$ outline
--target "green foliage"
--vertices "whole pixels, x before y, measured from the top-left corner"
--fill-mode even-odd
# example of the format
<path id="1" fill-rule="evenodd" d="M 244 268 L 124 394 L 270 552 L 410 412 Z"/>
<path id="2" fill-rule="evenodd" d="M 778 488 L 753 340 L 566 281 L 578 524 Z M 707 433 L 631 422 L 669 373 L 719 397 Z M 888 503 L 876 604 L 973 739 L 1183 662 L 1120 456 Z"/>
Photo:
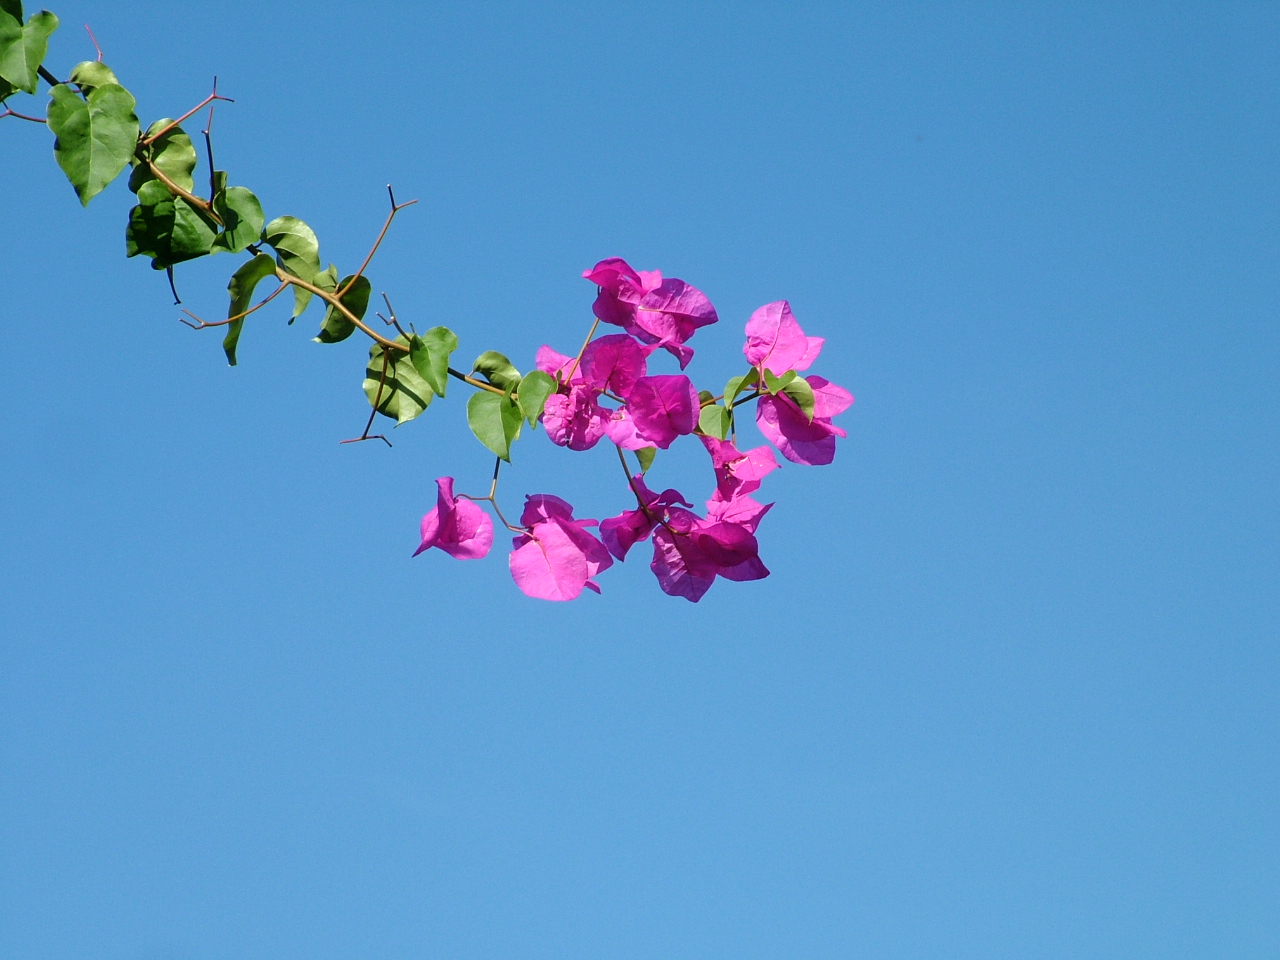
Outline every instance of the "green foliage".
<path id="1" fill-rule="evenodd" d="M 261 205 L 257 197 L 248 188 L 237 186 L 226 187 L 226 171 L 217 171 L 214 178 L 217 188 L 212 199 L 213 210 L 222 222 L 223 230 L 214 241 L 214 251 L 222 250 L 234 253 L 242 252 L 261 238 L 265 219 Z"/>
<path id="2" fill-rule="evenodd" d="M 105 64 L 98 61 L 86 61 L 76 65 L 72 70 L 67 82 L 78 86 L 82 95 L 87 97 L 95 88 L 109 84 L 119 84 L 118 78 Z"/>
<path id="3" fill-rule="evenodd" d="M 757 370 L 753 368 L 747 374 L 730 378 L 726 384 L 723 396 L 726 407 L 732 408 L 737 397 L 742 391 L 758 384 L 758 375 Z"/>
<path id="4" fill-rule="evenodd" d="M 411 359 L 415 367 L 437 395 L 445 396 L 448 380 L 449 358 L 458 346 L 458 338 L 448 327 L 438 326 L 419 336 L 410 337 Z"/>
<path id="5" fill-rule="evenodd" d="M 788 371 L 780 377 L 776 376 L 767 369 L 763 369 L 764 383 L 764 388 L 766 392 L 775 395 L 783 391 L 783 389 L 797 377 L 796 371 L 792 370 Z"/>
<path id="6" fill-rule="evenodd" d="M 523 419 L 522 411 L 509 392 L 503 395 L 494 394 L 487 391 L 479 391 L 469 399 L 467 409 L 469 426 L 477 438 L 489 449 L 504 460 L 510 462 L 510 446 L 519 437 Z"/>
<path id="7" fill-rule="evenodd" d="M 544 408 L 547 400 L 557 389 L 556 381 L 543 371 L 534 370 L 524 376 L 519 383 L 517 396 L 520 408 L 532 427 L 536 430 L 536 423 Z"/>
<path id="8" fill-rule="evenodd" d="M 640 466 L 641 473 L 646 473 L 653 463 L 657 453 L 657 447 L 651 446 L 634 451 Z"/>
<path id="9" fill-rule="evenodd" d="M 172 195 L 159 180 L 151 180 L 142 184 L 138 192 L 139 204 L 132 209 L 126 233 L 126 256 L 146 255 L 151 257 L 153 269 L 162 269 L 209 253 L 216 233 L 216 225 L 201 211 L 194 208 L 183 198 Z"/>
<path id="10" fill-rule="evenodd" d="M 813 421 L 815 405 L 814 391 L 806 379 L 797 375 L 784 386 L 780 392 L 791 398 L 799 407 L 809 421 Z"/>
<path id="11" fill-rule="evenodd" d="M 134 110 L 136 104 L 132 95 L 119 84 L 106 84 L 93 90 L 86 100 L 62 83 L 52 88 L 47 123 L 56 136 L 54 147 L 55 158 L 85 206 L 121 172 L 133 156 L 139 133 L 139 125 Z"/>
<path id="12" fill-rule="evenodd" d="M 319 243 L 314 231 L 303 221 L 290 215 L 276 218 L 265 226 L 262 239 L 276 251 L 280 267 L 287 272 L 307 282 L 314 282 L 321 270 L 319 256 Z M 294 285 L 295 305 L 293 317 L 297 318 L 304 312 L 313 296 L 312 292 Z"/>
<path id="13" fill-rule="evenodd" d="M 701 408 L 698 425 L 700 432 L 708 436 L 723 440 L 727 437 L 732 427 L 732 416 L 729 410 L 718 404 L 711 404 Z"/>
<path id="14" fill-rule="evenodd" d="M 338 301 L 357 318 L 362 320 L 366 312 L 371 293 L 371 285 L 367 277 L 362 275 L 358 277 L 351 276 L 344 278 L 339 286 L 345 291 Z M 334 305 L 330 303 L 319 334 L 314 338 L 316 342 L 327 343 L 335 343 L 347 339 L 356 329 L 356 324 Z"/>
<path id="15" fill-rule="evenodd" d="M 434 395 L 431 387 L 416 370 L 407 351 L 389 351 L 376 341 L 370 349 L 370 358 L 363 387 L 370 404 L 380 413 L 401 423 L 414 419 L 428 407 Z M 408 348 L 409 340 L 401 335 L 395 342 Z"/>
<path id="16" fill-rule="evenodd" d="M 262 279 L 275 274 L 275 264 L 271 257 L 265 254 L 259 254 L 243 264 L 234 273 L 228 285 L 230 300 L 228 318 L 236 317 L 248 310 L 253 297 L 255 288 Z M 236 353 L 239 337 L 244 324 L 244 318 L 240 317 L 228 324 L 228 331 L 224 338 L 223 347 L 230 365 L 235 366 L 237 362 Z"/>
<path id="17" fill-rule="evenodd" d="M 46 53 L 49 38 L 59 25 L 58 17 L 46 10 L 35 14 L 24 24 L 21 2 L 0 3 L 0 76 L 9 86 L 30 94 L 35 94 L 39 77 L 38 72 Z"/>
<path id="18" fill-rule="evenodd" d="M 472 372 L 480 372 L 489 383 L 505 391 L 516 389 L 521 379 L 521 374 L 506 356 L 496 351 L 485 351 L 474 361 Z"/>
<path id="19" fill-rule="evenodd" d="M 139 146 L 133 156 L 134 168 L 129 181 L 129 189 L 136 194 L 144 183 L 157 178 L 147 161 L 154 165 L 160 172 L 177 186 L 189 193 L 194 191 L 193 173 L 197 165 L 197 153 L 189 136 L 178 126 L 173 126 L 148 145 Z M 146 132 L 145 137 L 151 137 L 174 122 L 168 118 L 155 121 Z"/>

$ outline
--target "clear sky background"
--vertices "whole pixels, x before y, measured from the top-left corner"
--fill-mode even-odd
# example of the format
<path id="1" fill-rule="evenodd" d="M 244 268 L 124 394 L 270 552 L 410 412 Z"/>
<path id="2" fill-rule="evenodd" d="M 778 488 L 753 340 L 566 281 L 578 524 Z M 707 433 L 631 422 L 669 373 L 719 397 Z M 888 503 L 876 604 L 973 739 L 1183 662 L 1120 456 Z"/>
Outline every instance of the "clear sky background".
<path id="1" fill-rule="evenodd" d="M 698 606 L 660 594 L 642 552 L 602 577 L 603 594 L 561 606 L 525 599 L 510 581 L 502 548 L 482 563 L 410 555 L 439 474 L 481 492 L 492 460 L 465 430 L 462 388 L 382 444 L 338 445 L 362 428 L 364 343 L 312 344 L 318 310 L 289 328 L 284 307 L 251 318 L 235 370 L 224 365 L 217 333 L 181 327 L 162 276 L 123 256 L 124 182 L 83 210 L 53 161 L 46 129 L 0 121 L 0 702 L 0 956 L 7 960 L 346 960 L 350 958 L 1271 958 L 1280 954 L 1280 692 L 1277 579 L 1280 8 L 1273 4 L 585 4 L 69 3 L 47 63 L 59 75 L 93 52 L 79 24 L 89 21 L 146 122 L 194 106 L 220 76 L 217 158 L 275 214 L 306 218 L 344 274 L 356 265 L 384 218 L 386 182 L 412 198 L 370 273 L 408 321 L 457 329 L 463 359 L 496 347 L 526 369 L 541 342 L 572 353 L 588 328 L 593 291 L 579 273 L 607 255 L 685 279 L 708 293 L 723 320 L 695 337 L 694 380 L 715 387 L 739 368 L 743 322 L 759 304 L 784 297 L 826 348 L 816 370 L 857 395 L 832 467 L 787 467 L 767 479 L 763 583 L 718 583 Z M 557 492 L 596 518 L 628 505 L 611 449 L 569 455 L 537 433 L 522 440 L 499 495 L 514 513 L 524 492 Z M 232 259 L 178 270 L 187 305 L 217 317 Z M 710 480 L 696 450 L 659 459 L 654 480 L 706 497 Z"/>

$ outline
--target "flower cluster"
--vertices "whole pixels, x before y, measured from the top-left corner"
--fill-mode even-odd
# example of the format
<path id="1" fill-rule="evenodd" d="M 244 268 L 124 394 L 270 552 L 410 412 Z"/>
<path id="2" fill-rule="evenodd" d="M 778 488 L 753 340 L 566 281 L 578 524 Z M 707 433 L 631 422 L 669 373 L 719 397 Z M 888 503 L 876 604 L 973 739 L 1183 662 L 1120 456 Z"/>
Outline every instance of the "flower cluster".
<path id="1" fill-rule="evenodd" d="M 599 288 L 593 311 L 598 321 L 620 327 L 624 332 L 591 338 L 575 358 L 541 346 L 534 360 L 550 391 L 538 417 L 552 443 L 577 451 L 589 450 L 604 440 L 617 447 L 634 507 L 602 521 L 574 518 L 571 504 L 548 494 L 528 496 L 514 538 L 509 564 L 515 584 L 529 597 L 571 601 L 587 589 L 600 592 L 594 577 L 625 557 L 637 542 L 652 540 L 651 567 L 663 592 L 697 602 L 719 577 L 737 581 L 758 580 L 770 574 L 759 556 L 756 529 L 771 506 L 752 499 L 767 475 L 779 467 L 774 448 L 793 464 L 818 465 L 833 462 L 837 438 L 846 434 L 832 419 L 853 403 L 851 393 L 819 376 L 800 376 L 818 359 L 824 339 L 805 335 L 786 300 L 765 304 L 747 322 L 743 352 L 750 369 L 731 380 L 720 397 L 698 389 L 686 374 L 649 374 L 648 360 L 659 347 L 673 355 L 683 371 L 695 353 L 688 343 L 697 329 L 719 319 L 706 295 L 683 281 L 633 269 L 623 260 L 611 257 L 583 274 Z M 434 546 L 461 560 L 484 557 L 493 542 L 493 523 L 474 500 L 487 500 L 496 507 L 495 497 L 454 497 L 452 477 L 438 479 L 438 505 L 423 518 L 420 552 Z M 645 472 L 657 451 L 690 434 L 698 437 L 709 455 L 716 483 L 703 515 L 675 488 L 655 493 L 645 483 Z M 736 446 L 736 407 L 755 401 L 757 427 L 770 444 L 743 451 Z M 634 451 L 641 469 L 633 473 L 621 451 Z"/>

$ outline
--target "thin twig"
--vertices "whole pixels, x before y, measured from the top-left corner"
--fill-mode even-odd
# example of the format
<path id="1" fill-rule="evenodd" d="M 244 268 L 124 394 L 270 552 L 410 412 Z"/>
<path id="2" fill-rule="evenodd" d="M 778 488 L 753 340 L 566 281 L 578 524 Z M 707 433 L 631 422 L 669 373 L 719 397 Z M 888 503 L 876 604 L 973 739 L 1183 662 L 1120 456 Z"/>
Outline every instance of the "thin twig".
<path id="1" fill-rule="evenodd" d="M 395 216 L 401 209 L 417 203 L 416 199 L 400 204 L 396 203 L 391 185 L 387 184 L 391 205 L 391 209 L 381 230 L 369 253 L 358 270 L 336 293 L 339 298 L 345 295 L 359 278 L 361 277 L 376 253 L 388 230 Z"/>
<path id="2" fill-rule="evenodd" d="M 48 123 L 45 119 L 37 117 L 25 115 L 6 107 L 4 112 L 0 114 L 0 120 L 8 116 L 12 116 L 22 120 L 44 124 Z"/>
<path id="3" fill-rule="evenodd" d="M 267 304 L 287 288 L 288 284 L 282 283 L 275 291 L 263 300 L 242 313 L 229 317 L 224 320 L 213 322 L 205 321 L 187 309 L 181 311 L 197 322 L 193 323 L 179 317 L 179 321 L 196 330 L 212 327 L 224 326 L 246 317 Z"/>
<path id="4" fill-rule="evenodd" d="M 354 315 L 350 310 L 337 296 L 277 267 L 276 276 L 282 283 L 295 285 L 316 295 L 339 311 L 353 324 L 386 349 L 408 354 L 410 348 L 406 345 L 388 339 L 379 334 Z"/>
<path id="5" fill-rule="evenodd" d="M 378 388 L 370 415 L 363 432 L 360 437 L 340 441 L 340 444 L 360 442 L 371 439 L 381 439 L 387 444 L 389 448 L 393 446 L 389 440 L 383 434 L 369 436 L 369 431 L 372 426 L 380 404 L 388 367 L 388 353 L 384 350 L 382 358 L 382 368 Z"/>
<path id="6" fill-rule="evenodd" d="M 489 502 L 499 519 L 509 531 L 522 534 L 529 534 L 529 528 L 514 526 L 507 521 L 496 501 L 496 492 L 500 467 L 502 462 L 502 457 L 497 457 L 489 495 L 482 497 L 466 494 L 457 494 L 458 497 L 467 499 L 473 502 Z"/>
<path id="7" fill-rule="evenodd" d="M 376 314 L 388 325 L 393 325 L 401 335 L 408 338 L 408 334 L 404 330 L 398 322 L 397 317 L 386 292 L 382 292 L 381 295 L 385 302 L 390 319 L 383 316 L 380 312 Z"/>
<path id="8" fill-rule="evenodd" d="M 503 396 L 506 395 L 505 391 L 493 385 L 471 377 L 460 372 L 451 367 L 447 369 L 448 374 L 460 380 L 480 389 Z M 511 397 L 516 400 L 519 396 L 513 392 Z"/>
<path id="9" fill-rule="evenodd" d="M 103 60 L 103 52 L 87 22 L 84 27 L 90 38 L 94 46 L 97 53 L 97 62 L 101 63 Z"/>
<path id="10" fill-rule="evenodd" d="M 572 378 L 579 364 L 587 346 L 589 345 L 600 321 L 597 316 L 594 321 L 585 340 L 581 348 L 570 367 L 563 382 L 568 383 Z"/>
<path id="11" fill-rule="evenodd" d="M 170 192 L 184 199 L 192 206 L 200 210 L 221 226 L 223 220 L 213 211 L 209 202 L 193 194 L 179 186 L 160 169 L 154 161 L 147 160 L 148 167 L 154 176 L 163 183 Z"/>
<path id="12" fill-rule="evenodd" d="M 172 121 L 155 133 L 146 137 L 141 140 L 141 145 L 149 146 L 169 131 L 178 126 L 185 120 L 214 101 L 222 100 L 228 102 L 234 102 L 233 99 L 222 96 L 217 93 L 217 78 L 214 77 L 213 92 L 203 101 L 176 120 Z"/>
<path id="13" fill-rule="evenodd" d="M 205 128 L 202 132 L 205 140 L 208 166 L 209 170 L 210 194 L 210 202 L 212 203 L 217 193 L 213 152 L 211 138 L 211 131 L 216 103 L 210 103 L 209 112 Z"/>
<path id="14" fill-rule="evenodd" d="M 47 82 L 51 87 L 63 84 L 43 66 L 40 66 L 37 71 L 39 76 Z"/>

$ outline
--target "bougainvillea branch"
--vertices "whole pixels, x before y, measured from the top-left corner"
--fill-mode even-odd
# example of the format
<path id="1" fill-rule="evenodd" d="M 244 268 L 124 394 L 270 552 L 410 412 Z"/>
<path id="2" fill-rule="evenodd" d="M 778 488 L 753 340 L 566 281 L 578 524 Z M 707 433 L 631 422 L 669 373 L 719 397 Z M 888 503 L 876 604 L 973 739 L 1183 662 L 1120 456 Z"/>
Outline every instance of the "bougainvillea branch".
<path id="1" fill-rule="evenodd" d="M 21 0 L 0 0 L 0 114 L 49 126 L 55 159 L 84 206 L 128 168 L 128 188 L 136 197 L 125 230 L 126 256 L 146 256 L 155 270 L 165 272 L 178 303 L 174 267 L 220 253 L 247 257 L 231 273 L 226 319 L 205 320 L 184 306 L 180 320 L 192 329 L 223 328 L 226 360 L 235 367 L 245 322 L 289 289 L 293 292 L 292 324 L 317 300 L 324 311 L 315 342 L 335 345 L 360 332 L 371 342 L 362 386 L 371 409 L 362 434 L 341 443 L 388 438 L 372 431 L 379 415 L 401 424 L 417 419 L 455 380 L 473 389 L 465 407 L 471 432 L 496 458 L 488 495 L 453 494 L 453 477 L 438 477 L 436 504 L 423 518 L 416 555 L 435 548 L 457 559 L 483 559 L 493 547 L 494 525 L 483 503 L 514 536 L 508 564 L 515 584 L 530 597 L 559 601 L 602 589 L 596 579 L 643 541 L 652 541 L 651 567 L 663 592 L 697 602 L 718 578 L 744 582 L 768 576 L 755 534 L 770 506 L 752 499 L 766 476 L 780 467 L 775 451 L 794 465 L 830 464 L 843 430 L 832 421 L 854 401 L 848 392 L 818 375 L 801 375 L 818 359 L 825 341 L 805 334 L 785 300 L 762 305 L 745 323 L 744 369 L 718 392 L 699 390 L 684 372 L 695 355 L 690 342 L 698 330 L 721 319 L 706 294 L 682 280 L 635 269 L 620 257 L 602 260 L 582 274 L 595 290 L 590 329 L 574 357 L 543 345 L 524 374 L 501 352 L 486 349 L 465 372 L 451 365 L 460 338 L 443 325 L 421 333 L 401 323 L 384 292 L 383 333 L 366 321 L 372 286 L 367 274 L 398 213 L 417 201 L 398 202 L 389 185 L 390 210 L 368 253 L 354 272 L 342 278 L 336 265 L 321 266 L 319 239 L 306 221 L 284 214 L 268 221 L 258 196 L 215 167 L 211 128 L 217 102 L 233 102 L 217 90 L 176 119 L 159 118 L 143 130 L 133 97 L 104 62 L 95 38 L 96 60 L 78 63 L 61 82 L 42 63 L 59 20 L 46 10 L 24 19 Z M 526 425 L 569 451 L 587 451 L 604 441 L 614 447 L 626 482 L 621 513 L 601 521 L 575 517 L 572 505 L 551 494 L 527 495 L 518 524 L 509 523 L 497 503 L 499 473 Z M 645 481 L 659 453 L 687 437 L 697 438 L 708 455 L 715 486 L 702 514 L 675 488 L 653 493 Z M 208 197 L 196 193 L 197 151 L 181 124 L 207 107 L 204 134 Z M 755 403 L 755 422 L 769 444 L 742 452 L 737 446 L 737 410 Z M 45 118 L 6 105 L 17 94 L 35 95 L 40 79 L 50 86 Z M 659 349 L 675 359 L 679 373 L 651 373 L 648 366 Z M 270 277 L 276 289 L 255 303 L 257 286 Z M 619 329 L 598 337 L 602 323 Z"/>

